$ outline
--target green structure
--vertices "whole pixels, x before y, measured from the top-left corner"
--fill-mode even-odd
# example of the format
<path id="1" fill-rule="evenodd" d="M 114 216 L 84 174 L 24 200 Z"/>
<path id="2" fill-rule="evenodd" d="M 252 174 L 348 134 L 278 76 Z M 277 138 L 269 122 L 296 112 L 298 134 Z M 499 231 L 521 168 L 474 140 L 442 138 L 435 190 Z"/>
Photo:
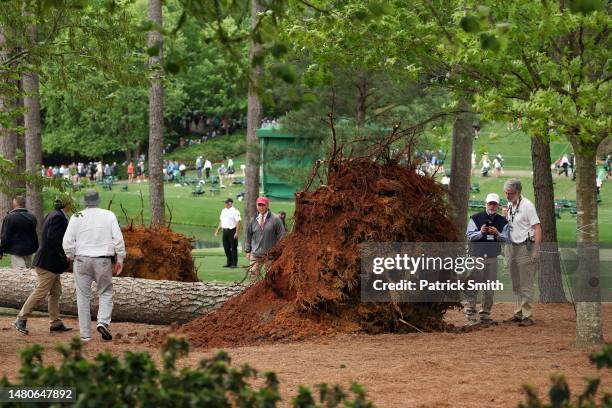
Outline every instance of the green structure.
<path id="1" fill-rule="evenodd" d="M 302 186 L 293 184 L 289 181 L 297 166 L 303 170 L 311 167 L 312 163 L 311 158 L 307 157 L 303 154 L 304 143 L 297 140 L 294 135 L 282 131 L 276 126 L 271 126 L 257 130 L 257 135 L 259 139 L 262 153 L 262 170 L 261 177 L 264 194 L 269 197 L 293 199 L 294 195 Z"/>

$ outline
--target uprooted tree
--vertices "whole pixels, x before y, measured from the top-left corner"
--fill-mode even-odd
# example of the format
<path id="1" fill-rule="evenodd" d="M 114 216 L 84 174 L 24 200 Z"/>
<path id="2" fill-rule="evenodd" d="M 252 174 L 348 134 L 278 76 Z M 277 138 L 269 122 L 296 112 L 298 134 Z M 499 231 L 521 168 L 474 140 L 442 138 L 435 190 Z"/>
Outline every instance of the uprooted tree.
<path id="1" fill-rule="evenodd" d="M 419 175 L 411 160 L 417 127 L 401 132 L 396 129 L 391 134 L 374 141 L 337 146 L 335 140 L 328 160 L 315 166 L 305 189 L 296 194 L 295 223 L 292 232 L 276 245 L 267 256 L 265 278 L 231 299 L 215 312 L 184 325 L 179 331 L 188 335 L 193 345 L 210 347 L 240 343 L 244 344 L 273 340 L 294 340 L 336 332 L 362 332 L 373 333 L 444 329 L 443 313 L 455 303 L 434 302 L 430 303 L 362 303 L 360 296 L 360 251 L 362 244 L 369 242 L 445 242 L 458 240 L 449 217 L 444 190 L 433 178 Z M 322 178 L 322 184 L 310 191 L 310 186 L 317 175 Z"/>

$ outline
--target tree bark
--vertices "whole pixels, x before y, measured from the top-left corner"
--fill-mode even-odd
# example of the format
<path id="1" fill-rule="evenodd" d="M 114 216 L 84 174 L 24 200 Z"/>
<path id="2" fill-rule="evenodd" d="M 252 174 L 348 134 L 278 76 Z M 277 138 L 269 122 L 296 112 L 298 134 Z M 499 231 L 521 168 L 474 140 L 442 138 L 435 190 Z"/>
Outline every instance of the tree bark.
<path id="1" fill-rule="evenodd" d="M 547 135 L 532 135 L 531 141 L 533 181 L 535 203 L 542 230 L 542 238 L 541 255 L 539 269 L 539 277 L 540 301 L 545 303 L 560 302 L 566 302 L 561 272 L 560 256 L 558 250 L 557 234 L 555 214 L 554 191 L 553 180 L 550 166 L 551 162 L 550 147 Z"/>
<path id="2" fill-rule="evenodd" d="M 40 241 L 41 237 L 43 222 L 43 206 L 40 188 L 34 181 L 34 178 L 39 176 L 39 172 L 42 160 L 41 121 L 39 93 L 39 80 L 38 73 L 32 72 L 24 73 L 23 78 L 24 101 L 25 115 L 24 121 L 25 125 L 25 146 L 26 170 L 29 175 L 28 181 L 26 185 L 26 205 L 28 209 L 37 219 L 37 231 Z M 28 28 L 31 43 L 37 42 L 37 27 L 31 24 Z"/>
<path id="3" fill-rule="evenodd" d="M 578 265 L 576 273 L 575 294 L 577 300 L 576 341 L 578 346 L 589 346 L 603 343 L 603 335 L 600 292 L 600 270 L 598 236 L 598 214 L 596 198 L 596 146 L 586 146 L 573 142 L 576 160 L 577 246 L 577 253 Z"/>
<path id="4" fill-rule="evenodd" d="M 366 79 L 363 79 L 357 86 L 357 94 L 356 119 L 356 123 L 357 127 L 364 127 L 366 120 L 367 107 L 368 87 L 368 83 Z"/>
<path id="5" fill-rule="evenodd" d="M 23 115 L 17 115 L 14 120 L 15 128 L 15 134 L 17 146 L 16 155 L 16 173 L 20 175 L 25 174 L 26 168 L 26 157 L 25 159 L 26 141 L 24 135 L 20 134 L 16 129 L 23 128 L 25 124 Z M 15 82 L 18 95 L 14 101 L 13 106 L 18 109 L 22 109 L 24 107 L 23 90 L 23 85 L 22 81 L 18 80 Z M 19 178 L 16 184 L 18 191 L 22 192 L 26 192 L 26 180 Z"/>
<path id="6" fill-rule="evenodd" d="M 165 225 L 165 204 L 163 178 L 163 145 L 164 117 L 163 106 L 164 92 L 162 74 L 163 45 L 161 33 L 152 29 L 148 35 L 148 46 L 152 47 L 159 43 L 159 53 L 149 59 L 149 65 L 152 70 L 150 82 L 149 103 L 149 144 L 148 159 L 149 181 L 149 193 L 151 227 L 157 227 Z M 161 0 L 149 0 L 149 19 L 162 27 L 162 9 Z"/>
<path id="7" fill-rule="evenodd" d="M 256 132 L 261 123 L 262 111 L 262 104 L 260 96 L 261 77 L 263 70 L 261 63 L 255 63 L 263 51 L 263 48 L 254 35 L 251 41 L 249 56 L 250 74 L 248 93 L 247 132 L 246 137 L 247 147 L 245 177 L 245 218 L 248 222 L 256 213 L 256 200 L 259 195 L 260 152 L 259 143 Z M 255 29 L 257 22 L 257 13 L 264 11 L 259 0 L 251 0 L 251 30 Z M 244 230 L 246 235 L 246 227 Z"/>
<path id="8" fill-rule="evenodd" d="M 471 156 L 472 152 L 474 135 L 472 126 L 473 122 L 473 113 L 460 113 L 457 116 L 453 125 L 452 140 L 452 156 L 451 171 L 449 189 L 449 197 L 453 207 L 453 212 L 452 214 L 453 222 L 459 232 L 460 236 L 465 239 L 465 232 L 467 228 L 468 208 L 469 193 L 470 189 L 471 165 Z M 471 111 L 471 106 L 465 99 L 460 98 L 458 106 L 460 110 Z"/>
<path id="9" fill-rule="evenodd" d="M 12 129 L 4 127 L 0 123 L 0 156 L 15 163 L 17 144 L 17 138 L 15 133 Z M 2 185 L 0 189 L 0 223 L 8 211 L 12 210 L 12 198 L 15 193 L 16 183 L 14 179 L 8 178 L 0 181 Z M 4 63 L 7 59 L 8 53 L 5 43 L 5 31 L 4 27 L 0 26 L 0 64 Z M 13 106 L 13 101 L 10 96 L 0 95 L 0 113 L 5 114 L 11 112 Z M 5 80 L 3 77 L 1 80 Z"/>
<path id="10" fill-rule="evenodd" d="M 113 277 L 113 321 L 123 321 L 159 324 L 183 323 L 206 314 L 243 290 L 243 286 L 218 283 L 190 283 Z M 0 268 L 3 283 L 0 287 L 0 307 L 21 308 L 36 286 L 36 274 L 34 270 Z M 60 309 L 62 313 L 76 315 L 77 311 L 75 287 L 72 274 L 65 272 L 62 276 L 62 295 L 60 299 Z M 91 313 L 93 318 L 97 315 L 98 303 L 94 282 L 92 292 Z M 47 302 L 43 300 L 35 310 L 47 311 Z"/>

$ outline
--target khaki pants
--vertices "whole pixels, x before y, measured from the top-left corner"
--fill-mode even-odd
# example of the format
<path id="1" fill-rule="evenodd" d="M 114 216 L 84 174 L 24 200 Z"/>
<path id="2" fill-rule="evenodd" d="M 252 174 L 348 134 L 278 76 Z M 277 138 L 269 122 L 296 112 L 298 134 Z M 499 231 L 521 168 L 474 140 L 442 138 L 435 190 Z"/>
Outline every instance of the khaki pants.
<path id="1" fill-rule="evenodd" d="M 249 262 L 250 260 L 250 265 L 248 269 L 249 281 L 250 283 L 254 283 L 261 279 L 261 270 L 264 264 L 264 258 L 252 255 L 253 254 L 248 254 Z"/>
<path id="2" fill-rule="evenodd" d="M 32 266 L 32 257 L 31 255 L 19 256 L 15 255 L 11 255 L 11 264 L 12 268 L 31 268 Z"/>
<path id="3" fill-rule="evenodd" d="M 486 258 L 484 270 L 473 270 L 469 277 L 466 279 L 479 283 L 484 283 L 497 280 L 497 273 L 498 267 L 497 262 L 497 258 Z M 476 310 L 477 290 L 466 290 L 465 293 L 464 311 L 469 321 L 476 321 Z M 493 304 L 494 292 L 493 290 L 483 291 L 483 296 L 481 304 L 481 309 L 478 314 L 479 314 L 481 320 L 486 320 L 490 319 L 491 308 Z"/>
<path id="4" fill-rule="evenodd" d="M 38 267 L 36 267 L 37 279 L 37 284 L 35 290 L 28 298 L 24 304 L 18 316 L 19 320 L 27 320 L 36 306 L 48 296 L 48 309 L 50 325 L 57 326 L 61 324 L 59 305 L 59 301 L 62 291 L 60 275 L 51 272 Z"/>
<path id="5" fill-rule="evenodd" d="M 519 245 L 512 244 L 507 246 L 508 266 L 512 281 L 513 291 L 516 301 L 516 306 L 514 312 L 514 316 L 518 318 L 531 318 L 533 311 L 534 285 L 534 279 L 536 271 L 536 266 L 531 259 L 531 253 L 525 244 Z"/>
<path id="6" fill-rule="evenodd" d="M 77 256 L 73 265 L 77 302 L 79 325 L 81 338 L 87 338 L 91 337 L 91 308 L 90 303 L 92 282 L 96 281 L 99 304 L 97 316 L 97 324 L 104 323 L 110 326 L 113 305 L 112 264 L 110 258 L 96 258 L 81 256 Z"/>

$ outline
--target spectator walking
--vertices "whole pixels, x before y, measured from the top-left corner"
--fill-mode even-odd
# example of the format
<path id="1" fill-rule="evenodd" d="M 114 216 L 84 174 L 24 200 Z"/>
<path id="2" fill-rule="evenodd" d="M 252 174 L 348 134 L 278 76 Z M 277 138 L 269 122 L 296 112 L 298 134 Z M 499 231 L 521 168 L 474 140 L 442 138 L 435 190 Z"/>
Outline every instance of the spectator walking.
<path id="1" fill-rule="evenodd" d="M 258 214 L 249 221 L 247 225 L 245 244 L 245 251 L 248 255 L 250 262 L 249 272 L 251 283 L 257 281 L 260 277 L 265 254 L 285 235 L 285 229 L 280 218 L 269 210 L 269 200 L 265 197 L 259 197 L 256 202 Z"/>
<path id="2" fill-rule="evenodd" d="M 13 268 L 30 268 L 32 263 L 32 255 L 38 250 L 38 239 L 36 231 L 37 220 L 34 215 L 30 214 L 25 207 L 25 196 L 18 195 L 13 199 L 12 204 L 13 209 L 3 219 L 0 235 L 0 260 L 5 253 L 11 254 L 11 264 Z"/>
<path id="3" fill-rule="evenodd" d="M 203 160 L 202 156 L 199 156 L 196 161 L 195 167 L 196 166 L 197 175 L 198 179 L 202 179 L 202 170 L 204 166 Z"/>
<path id="4" fill-rule="evenodd" d="M 35 307 L 48 296 L 48 308 L 50 328 L 50 332 L 63 332 L 72 330 L 72 328 L 65 326 L 60 317 L 59 301 L 62 291 L 61 274 L 68 269 L 69 263 L 62 247 L 62 242 L 68 223 L 66 213 L 71 209 L 63 200 L 57 199 L 54 203 L 54 209 L 44 219 L 41 245 L 34 259 L 34 264 L 37 276 L 37 282 L 35 290 L 29 296 L 18 314 L 17 319 L 13 324 L 18 331 L 24 334 L 28 335 L 27 321 Z"/>
<path id="5" fill-rule="evenodd" d="M 206 179 L 209 179 L 210 177 L 210 173 L 212 168 L 212 164 L 210 160 L 207 159 L 205 162 L 204 167 L 205 171 Z"/>
<path id="6" fill-rule="evenodd" d="M 227 260 L 226 264 L 222 267 L 236 268 L 238 261 L 238 238 L 240 230 L 240 224 L 241 218 L 240 213 L 233 205 L 233 199 L 228 197 L 225 201 L 225 208 L 221 211 L 220 222 L 215 232 L 215 237 L 218 237 L 219 231 L 223 229 L 223 245 Z"/>
<path id="7" fill-rule="evenodd" d="M 218 170 L 219 183 L 219 187 L 221 188 L 225 188 L 224 181 L 225 176 L 227 172 L 227 170 L 224 165 L 225 164 L 221 164 Z"/>
<path id="8" fill-rule="evenodd" d="M 134 174 L 135 170 L 134 167 L 133 162 L 130 161 L 127 167 L 128 181 L 128 183 L 132 183 L 134 179 Z"/>
<path id="9" fill-rule="evenodd" d="M 91 340 L 91 317 L 90 303 L 91 293 L 91 282 L 96 281 L 99 306 L 97 317 L 97 330 L 105 341 L 112 340 L 110 326 L 113 304 L 113 295 L 112 276 L 121 274 L 126 253 L 123 237 L 116 216 L 110 211 L 98 208 L 100 201 L 99 193 L 94 189 L 88 189 L 83 199 L 86 209 L 71 217 L 63 241 L 63 247 L 68 259 L 73 261 L 80 334 L 82 341 L 86 342 Z M 113 269 L 112 261 L 113 257 L 116 262 Z"/>
<path id="10" fill-rule="evenodd" d="M 490 166 L 491 165 L 489 156 L 487 152 L 485 152 L 482 156 L 480 161 L 481 167 L 481 174 L 483 177 L 487 177 Z"/>
<path id="11" fill-rule="evenodd" d="M 567 154 L 563 154 L 560 159 L 560 163 L 559 165 L 560 169 L 559 171 L 559 175 L 563 174 L 567 177 L 569 176 L 568 172 L 569 166 L 569 160 Z"/>

